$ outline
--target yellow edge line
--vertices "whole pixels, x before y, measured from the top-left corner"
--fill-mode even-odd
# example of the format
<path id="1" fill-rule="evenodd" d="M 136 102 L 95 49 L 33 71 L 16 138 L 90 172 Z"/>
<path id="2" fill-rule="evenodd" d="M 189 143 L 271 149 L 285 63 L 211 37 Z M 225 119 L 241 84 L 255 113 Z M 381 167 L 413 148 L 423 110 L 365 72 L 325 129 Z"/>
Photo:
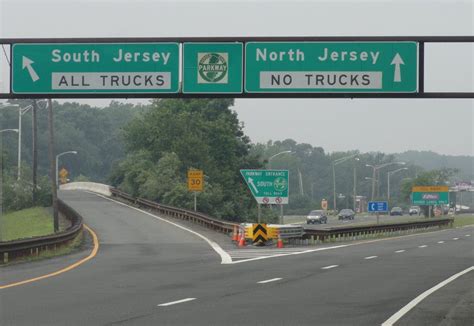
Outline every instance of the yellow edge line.
<path id="1" fill-rule="evenodd" d="M 0 290 L 30 283 L 56 276 L 69 271 L 76 268 L 96 256 L 99 249 L 99 243 L 98 238 L 95 232 L 90 228 L 84 224 L 84 228 L 92 235 L 94 245 L 93 249 L 90 254 L 86 257 L 60 270 L 48 274 L 33 278 L 21 281 L 0 286 Z"/>

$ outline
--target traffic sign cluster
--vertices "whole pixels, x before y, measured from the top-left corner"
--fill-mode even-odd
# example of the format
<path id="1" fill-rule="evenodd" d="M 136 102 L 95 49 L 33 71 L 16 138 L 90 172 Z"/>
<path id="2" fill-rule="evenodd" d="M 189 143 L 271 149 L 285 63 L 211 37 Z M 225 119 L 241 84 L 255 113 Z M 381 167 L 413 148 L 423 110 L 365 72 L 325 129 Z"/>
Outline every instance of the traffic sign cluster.
<path id="1" fill-rule="evenodd" d="M 340 92 L 385 93 L 412 93 L 417 91 L 418 42 L 203 42 L 160 42 L 156 43 L 21 43 L 12 45 L 12 94 L 83 94 L 106 93 L 112 94 L 137 93 L 230 94 L 255 93 L 322 93 Z"/>

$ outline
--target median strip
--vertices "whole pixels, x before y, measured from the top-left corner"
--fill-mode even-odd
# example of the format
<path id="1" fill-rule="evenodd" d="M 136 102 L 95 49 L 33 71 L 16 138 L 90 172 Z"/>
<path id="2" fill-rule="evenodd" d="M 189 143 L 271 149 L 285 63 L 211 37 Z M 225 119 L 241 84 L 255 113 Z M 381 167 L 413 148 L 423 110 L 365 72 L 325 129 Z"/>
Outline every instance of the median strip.
<path id="1" fill-rule="evenodd" d="M 339 266 L 340 265 L 330 265 L 328 266 L 320 268 L 325 270 L 335 268 Z"/>
<path id="2" fill-rule="evenodd" d="M 262 281 L 257 282 L 258 284 L 262 284 L 278 281 L 283 279 L 281 278 L 272 278 L 274 279 L 270 279 Z"/>
<path id="3" fill-rule="evenodd" d="M 176 304 L 183 303 L 191 301 L 196 300 L 196 298 L 188 298 L 184 299 L 171 302 L 160 304 L 156 306 L 162 307 L 174 305 Z"/>

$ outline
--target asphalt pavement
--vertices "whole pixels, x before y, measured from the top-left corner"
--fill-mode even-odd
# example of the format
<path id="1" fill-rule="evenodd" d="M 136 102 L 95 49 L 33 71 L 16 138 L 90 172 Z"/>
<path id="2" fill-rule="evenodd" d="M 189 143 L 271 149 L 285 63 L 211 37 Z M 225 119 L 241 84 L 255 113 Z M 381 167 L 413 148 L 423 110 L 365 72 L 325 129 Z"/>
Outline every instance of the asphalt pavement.
<path id="1" fill-rule="evenodd" d="M 59 194 L 65 201 L 83 215 L 87 224 L 98 234 L 100 245 L 99 253 L 95 258 L 72 270 L 57 276 L 24 285 L 0 290 L 0 325 L 288 325 L 380 325 L 417 296 L 455 274 L 472 266 L 474 256 L 473 249 L 474 227 L 469 227 L 373 241 L 301 248 L 289 254 L 269 258 L 268 251 L 262 256 L 267 258 L 221 265 L 222 260 L 218 253 L 202 238 L 154 217 L 89 193 L 70 191 Z M 472 314 L 472 272 L 466 274 L 429 296 L 400 319 L 397 325 L 447 325 L 451 321 L 459 325 L 472 325 L 474 321 Z M 14 275 L 21 269 L 21 277 L 34 277 L 72 261 L 74 257 L 69 256 L 20 265 L 15 265 L 0 269 L 2 284 L 18 278 Z M 239 250 L 231 245 L 222 249 L 228 251 Z M 74 254 L 79 256 L 87 254 L 87 247 L 83 252 Z"/>

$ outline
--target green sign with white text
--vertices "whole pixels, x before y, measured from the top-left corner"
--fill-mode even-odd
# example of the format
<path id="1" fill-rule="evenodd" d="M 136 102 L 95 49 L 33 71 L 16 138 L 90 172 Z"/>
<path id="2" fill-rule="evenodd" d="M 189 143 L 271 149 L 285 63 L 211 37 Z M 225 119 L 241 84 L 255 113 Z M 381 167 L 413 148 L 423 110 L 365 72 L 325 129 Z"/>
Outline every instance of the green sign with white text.
<path id="1" fill-rule="evenodd" d="M 241 175 L 245 180 L 254 197 L 259 204 L 288 204 L 289 188 L 289 174 L 288 170 L 240 170 Z"/>
<path id="2" fill-rule="evenodd" d="M 418 51 L 418 44 L 414 42 L 248 42 L 245 49 L 245 91 L 251 93 L 274 93 L 351 92 L 374 93 L 412 93 L 417 91 Z"/>
<path id="3" fill-rule="evenodd" d="M 179 89 L 179 43 L 59 43 L 57 44 L 13 44 L 12 49 L 12 90 L 14 94 L 90 93 L 177 93 Z"/>
<path id="4" fill-rule="evenodd" d="M 449 193 L 447 192 L 413 192 L 412 195 L 412 204 L 415 205 L 419 205 L 421 206 L 426 205 L 445 205 L 449 204 Z"/>
<path id="5" fill-rule="evenodd" d="M 238 94 L 242 93 L 243 77 L 243 47 L 242 43 L 232 42 L 234 43 L 183 43 L 183 93 L 201 93 L 205 94 L 212 93 L 221 93 Z"/>

